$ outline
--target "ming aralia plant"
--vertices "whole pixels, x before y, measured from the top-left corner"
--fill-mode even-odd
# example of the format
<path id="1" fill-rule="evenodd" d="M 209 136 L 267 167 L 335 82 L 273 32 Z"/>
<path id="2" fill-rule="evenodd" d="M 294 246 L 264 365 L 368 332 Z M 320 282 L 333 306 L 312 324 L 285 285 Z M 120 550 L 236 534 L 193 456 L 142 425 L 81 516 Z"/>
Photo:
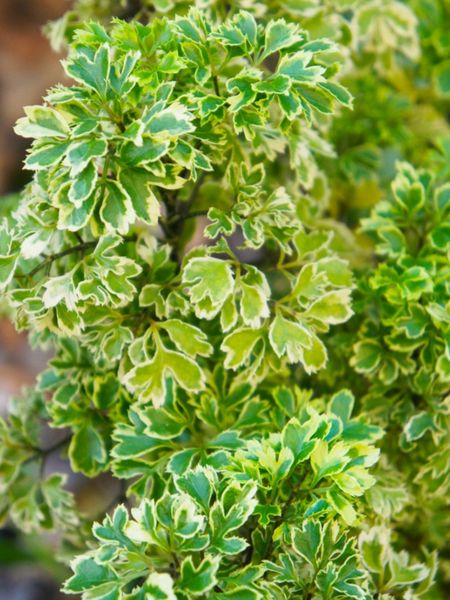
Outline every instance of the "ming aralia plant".
<path id="1" fill-rule="evenodd" d="M 50 90 L 42 106 L 27 107 L 15 130 L 33 141 L 24 166 L 34 175 L 19 198 L 5 199 L 0 237 L 0 280 L 4 309 L 35 345 L 52 348 L 54 356 L 34 387 L 12 402 L 10 416 L 0 423 L 0 513 L 26 532 L 59 531 L 63 555 L 72 566 L 63 591 L 90 600 L 208 600 L 446 598 L 449 567 L 446 547 L 450 357 L 449 267 L 450 207 L 448 115 L 449 73 L 448 3 L 443 1 L 219 2 L 97 2 L 83 0 L 48 32 L 54 45 L 68 48 L 64 68 L 70 83 Z M 120 481 L 121 495 L 105 498 L 102 515 L 82 514 L 61 473 L 48 473 L 46 459 L 54 451 L 68 458 L 72 470 L 92 479 L 106 473 Z M 54 445 L 44 446 L 42 432 L 48 426 L 64 430 Z M 420 127 L 416 115 L 428 116 Z"/>

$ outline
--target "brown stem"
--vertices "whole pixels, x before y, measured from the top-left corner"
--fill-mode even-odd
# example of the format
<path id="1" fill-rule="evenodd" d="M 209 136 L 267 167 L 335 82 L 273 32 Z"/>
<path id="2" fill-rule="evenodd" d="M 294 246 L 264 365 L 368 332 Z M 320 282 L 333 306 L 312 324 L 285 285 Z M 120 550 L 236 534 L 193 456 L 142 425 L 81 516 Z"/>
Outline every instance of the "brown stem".
<path id="1" fill-rule="evenodd" d="M 98 244 L 98 239 L 84 242 L 72 247 L 58 253 L 53 254 L 49 255 L 38 265 L 30 272 L 24 275 L 31 278 L 41 270 L 47 266 L 52 264 L 55 260 L 78 252 L 82 252 L 87 249 L 94 247 Z M 124 242 L 132 241 L 136 241 L 136 236 L 129 236 L 122 238 Z"/>
<path id="2" fill-rule="evenodd" d="M 179 215 L 175 215 L 170 219 L 167 221 L 167 225 L 171 225 L 176 224 L 180 221 L 198 217 L 201 216 L 206 216 L 208 212 L 208 210 L 200 210 L 196 211 L 193 211 L 184 216 Z"/>
<path id="3" fill-rule="evenodd" d="M 35 267 L 32 271 L 27 274 L 30 277 L 32 277 L 45 267 L 47 264 L 51 264 L 53 261 L 68 255 L 78 252 L 83 251 L 88 248 L 93 247 L 98 244 L 98 240 L 93 241 L 84 242 L 60 252 L 47 256 L 45 260 Z"/>

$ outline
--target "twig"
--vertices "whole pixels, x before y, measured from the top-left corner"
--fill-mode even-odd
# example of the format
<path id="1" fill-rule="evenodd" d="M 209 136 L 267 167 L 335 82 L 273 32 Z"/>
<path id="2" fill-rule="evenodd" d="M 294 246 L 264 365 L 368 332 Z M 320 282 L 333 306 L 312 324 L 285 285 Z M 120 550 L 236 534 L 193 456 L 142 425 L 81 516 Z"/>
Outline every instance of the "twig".
<path id="1" fill-rule="evenodd" d="M 47 256 L 45 260 L 35 267 L 32 271 L 27 274 L 27 276 L 32 277 L 36 274 L 48 264 L 50 264 L 55 260 L 74 253 L 82 251 L 88 248 L 93 247 L 98 244 L 98 240 L 93 241 L 84 242 L 60 252 Z"/>
<path id="2" fill-rule="evenodd" d="M 98 239 L 89 241 L 84 242 L 72 247 L 58 253 L 53 254 L 49 255 L 38 265 L 30 272 L 24 275 L 27 277 L 31 278 L 41 270 L 47 266 L 52 264 L 55 260 L 78 252 L 82 252 L 87 249 L 94 247 L 98 244 L 99 240 Z M 135 241 L 137 236 L 129 236 L 123 238 L 123 242 Z"/>

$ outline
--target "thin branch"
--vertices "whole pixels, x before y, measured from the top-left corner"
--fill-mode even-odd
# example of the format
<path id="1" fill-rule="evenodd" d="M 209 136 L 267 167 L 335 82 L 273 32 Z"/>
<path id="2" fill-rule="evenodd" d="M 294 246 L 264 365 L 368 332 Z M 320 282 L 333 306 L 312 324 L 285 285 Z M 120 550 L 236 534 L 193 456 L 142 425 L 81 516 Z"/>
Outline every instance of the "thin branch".
<path id="1" fill-rule="evenodd" d="M 45 260 L 38 265 L 30 272 L 25 275 L 32 277 L 45 267 L 47 265 L 58 259 L 69 255 L 75 253 L 84 251 L 86 249 L 96 246 L 99 240 L 84 242 L 60 252 L 47 256 Z"/>
<path id="2" fill-rule="evenodd" d="M 49 455 L 67 445 L 70 441 L 72 436 L 67 436 L 57 442 L 51 446 L 47 448 L 42 448 L 31 446 L 29 447 L 33 450 L 33 454 L 25 460 L 22 464 L 27 464 L 34 461 L 41 460 L 41 467 L 40 471 L 42 476 L 43 469 L 45 465 L 45 462 Z"/>
<path id="3" fill-rule="evenodd" d="M 206 172 L 204 170 L 197 179 L 192 189 L 188 199 L 186 203 L 185 202 L 185 206 L 187 210 L 184 212 L 189 213 L 189 209 L 191 206 L 200 188 L 204 181 L 206 176 Z"/>
<path id="4" fill-rule="evenodd" d="M 167 224 L 170 225 L 176 224 L 180 221 L 189 220 L 187 219 L 196 218 L 202 216 L 206 216 L 208 212 L 208 210 L 196 210 L 198 211 L 193 211 L 183 216 L 181 215 L 173 215 L 173 217 L 167 221 Z"/>
<path id="5" fill-rule="evenodd" d="M 50 266 L 54 261 L 58 259 L 78 252 L 82 252 L 87 249 L 95 247 L 99 241 L 97 238 L 96 240 L 88 241 L 84 242 L 60 252 L 53 254 L 49 255 L 38 265 L 30 272 L 24 275 L 27 277 L 31 278 L 41 270 L 48 265 Z M 137 236 L 128 236 L 123 238 L 123 242 L 135 241 Z"/>
<path id="6" fill-rule="evenodd" d="M 47 456 L 50 454 L 63 447 L 70 442 L 70 441 L 72 437 L 71 435 L 64 438 L 63 438 L 51 446 L 47 448 L 38 450 L 43 456 Z"/>

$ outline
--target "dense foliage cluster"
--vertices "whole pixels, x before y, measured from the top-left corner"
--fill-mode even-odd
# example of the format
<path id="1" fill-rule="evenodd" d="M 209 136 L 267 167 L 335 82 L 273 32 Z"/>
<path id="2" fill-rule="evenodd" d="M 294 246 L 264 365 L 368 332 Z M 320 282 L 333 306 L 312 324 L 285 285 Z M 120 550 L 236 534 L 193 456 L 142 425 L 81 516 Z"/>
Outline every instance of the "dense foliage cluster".
<path id="1" fill-rule="evenodd" d="M 447 598 L 450 569 L 445 531 L 448 525 L 450 357 L 450 128 L 447 121 L 450 107 L 450 7 L 446 0 L 380 0 L 221 2 L 79 0 L 71 11 L 47 29 L 54 46 L 68 49 L 64 69 L 71 83 L 50 89 L 42 106 L 28 106 L 15 131 L 33 141 L 24 165 L 33 177 L 13 206 L 5 202 L 0 231 L 0 285 L 5 307 L 18 329 L 28 331 L 33 344 L 53 348 L 54 356 L 33 389 L 13 402 L 9 419 L 0 422 L 0 513 L 26 532 L 58 530 L 73 571 L 63 588 L 88 600 L 289 599 Z M 46 458 L 57 450 L 69 458 L 71 469 L 91 478 L 107 472 L 122 483 L 119 497 L 106 499 L 101 516 L 82 514 L 61 473 L 47 473 Z M 43 429 L 48 426 L 64 430 L 55 446 L 42 447 Z"/>

